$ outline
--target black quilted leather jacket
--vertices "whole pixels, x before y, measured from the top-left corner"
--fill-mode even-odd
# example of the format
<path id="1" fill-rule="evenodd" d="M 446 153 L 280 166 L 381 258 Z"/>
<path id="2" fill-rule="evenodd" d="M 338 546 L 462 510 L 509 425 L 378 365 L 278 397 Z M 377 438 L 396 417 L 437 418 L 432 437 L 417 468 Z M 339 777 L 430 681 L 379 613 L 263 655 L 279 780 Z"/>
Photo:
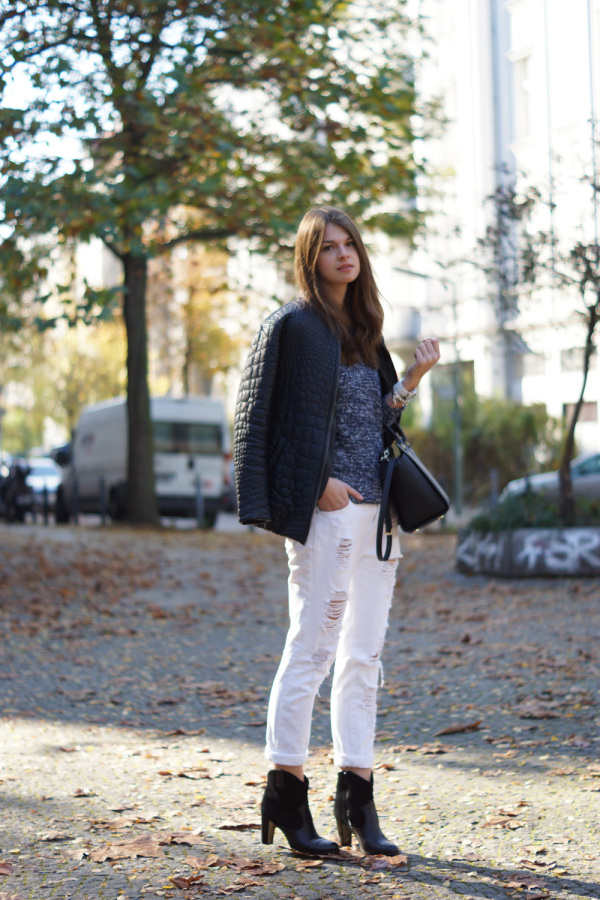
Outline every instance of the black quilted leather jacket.
<path id="1" fill-rule="evenodd" d="M 339 342 L 316 311 L 302 300 L 296 300 L 279 309 L 264 321 L 254 341 L 243 373 L 237 400 L 234 427 L 234 458 L 239 516 L 241 523 L 256 525 L 305 544 L 316 504 L 324 489 L 329 475 L 335 430 L 335 410 L 340 361 Z M 390 391 L 397 378 L 389 353 L 382 342 L 379 353 L 379 371 L 383 396 Z"/>

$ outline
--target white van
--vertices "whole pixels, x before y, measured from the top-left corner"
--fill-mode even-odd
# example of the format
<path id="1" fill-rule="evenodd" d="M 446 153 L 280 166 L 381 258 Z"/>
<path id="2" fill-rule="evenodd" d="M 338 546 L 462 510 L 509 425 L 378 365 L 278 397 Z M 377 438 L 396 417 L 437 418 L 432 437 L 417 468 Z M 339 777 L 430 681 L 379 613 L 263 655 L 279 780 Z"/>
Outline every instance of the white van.
<path id="1" fill-rule="evenodd" d="M 219 510 L 224 509 L 231 495 L 230 452 L 229 432 L 224 407 L 220 401 L 204 397 L 186 397 L 179 399 L 166 396 L 151 399 L 151 417 L 153 425 L 155 482 L 159 513 L 164 516 L 192 516 L 197 514 L 198 488 L 200 484 L 205 516 L 209 524 L 213 524 Z M 126 509 L 128 436 L 126 399 L 115 399 L 90 406 L 83 411 L 73 436 L 69 461 L 57 492 L 56 522 L 67 522 L 76 507 L 79 512 L 101 512 L 103 497 L 106 509 L 113 519 L 122 517 Z"/>

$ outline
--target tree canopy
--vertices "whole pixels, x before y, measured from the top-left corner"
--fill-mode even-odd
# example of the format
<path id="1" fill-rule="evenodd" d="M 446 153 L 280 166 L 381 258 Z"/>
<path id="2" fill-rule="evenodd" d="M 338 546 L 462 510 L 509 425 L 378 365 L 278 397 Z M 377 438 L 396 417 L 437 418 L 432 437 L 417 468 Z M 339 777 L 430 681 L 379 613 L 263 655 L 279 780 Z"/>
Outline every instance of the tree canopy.
<path id="1" fill-rule="evenodd" d="M 0 16 L 0 86 L 4 94 L 0 135 L 0 175 L 3 197 L 0 255 L 0 296 L 11 302 L 54 295 L 72 301 L 72 278 L 59 280 L 49 264 L 49 252 L 97 236 L 123 265 L 122 303 L 128 339 L 129 448 L 137 463 L 129 469 L 130 518 L 146 522 L 154 517 L 152 457 L 147 378 L 145 302 L 149 259 L 187 241 L 215 242 L 237 237 L 253 238 L 265 249 L 288 241 L 305 209 L 324 202 L 342 205 L 368 225 L 408 237 L 414 229 L 417 166 L 415 155 L 414 25 L 406 18 L 404 0 L 159 0 L 12 0 Z M 115 295 L 86 287 L 68 314 L 93 316 Z"/>

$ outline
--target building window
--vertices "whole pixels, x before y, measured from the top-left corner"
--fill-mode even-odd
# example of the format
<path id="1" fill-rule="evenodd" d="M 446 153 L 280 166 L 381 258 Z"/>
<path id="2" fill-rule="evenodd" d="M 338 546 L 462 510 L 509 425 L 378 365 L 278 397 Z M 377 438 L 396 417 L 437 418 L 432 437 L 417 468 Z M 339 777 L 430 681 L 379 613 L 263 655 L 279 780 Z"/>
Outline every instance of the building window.
<path id="1" fill-rule="evenodd" d="M 597 402 L 583 402 L 578 419 L 578 423 L 589 422 L 598 422 L 598 413 Z M 563 413 L 567 428 L 570 425 L 575 407 L 574 403 L 563 404 Z"/>
<path id="2" fill-rule="evenodd" d="M 517 141 L 529 136 L 532 130 L 531 113 L 531 79 L 530 75 L 531 65 L 531 56 L 527 55 L 514 60 L 514 89 L 515 111 L 515 137 Z"/>
<path id="3" fill-rule="evenodd" d="M 561 351 L 560 359 L 561 371 L 566 372 L 583 372 L 584 356 L 585 352 L 583 348 L 571 348 L 566 350 Z M 594 368 L 596 359 L 595 351 L 593 351 L 590 361 L 590 369 Z"/>
<path id="4" fill-rule="evenodd" d="M 542 376 L 546 374 L 546 355 L 539 353 L 531 353 L 523 355 L 523 376 Z"/>

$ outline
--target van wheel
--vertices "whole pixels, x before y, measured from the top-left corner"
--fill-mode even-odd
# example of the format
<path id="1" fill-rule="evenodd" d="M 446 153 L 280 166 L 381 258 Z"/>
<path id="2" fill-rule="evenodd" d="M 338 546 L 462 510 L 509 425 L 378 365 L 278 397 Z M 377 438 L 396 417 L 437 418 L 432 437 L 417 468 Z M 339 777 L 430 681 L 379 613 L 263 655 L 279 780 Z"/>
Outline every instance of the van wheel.
<path id="1" fill-rule="evenodd" d="M 68 524 L 70 517 L 70 512 L 62 488 L 59 487 L 56 494 L 55 517 L 56 524 Z"/>
<path id="2" fill-rule="evenodd" d="M 125 508 L 120 496 L 118 489 L 113 489 L 110 493 L 108 508 L 108 513 L 111 519 L 115 521 L 123 520 L 125 516 Z"/>

